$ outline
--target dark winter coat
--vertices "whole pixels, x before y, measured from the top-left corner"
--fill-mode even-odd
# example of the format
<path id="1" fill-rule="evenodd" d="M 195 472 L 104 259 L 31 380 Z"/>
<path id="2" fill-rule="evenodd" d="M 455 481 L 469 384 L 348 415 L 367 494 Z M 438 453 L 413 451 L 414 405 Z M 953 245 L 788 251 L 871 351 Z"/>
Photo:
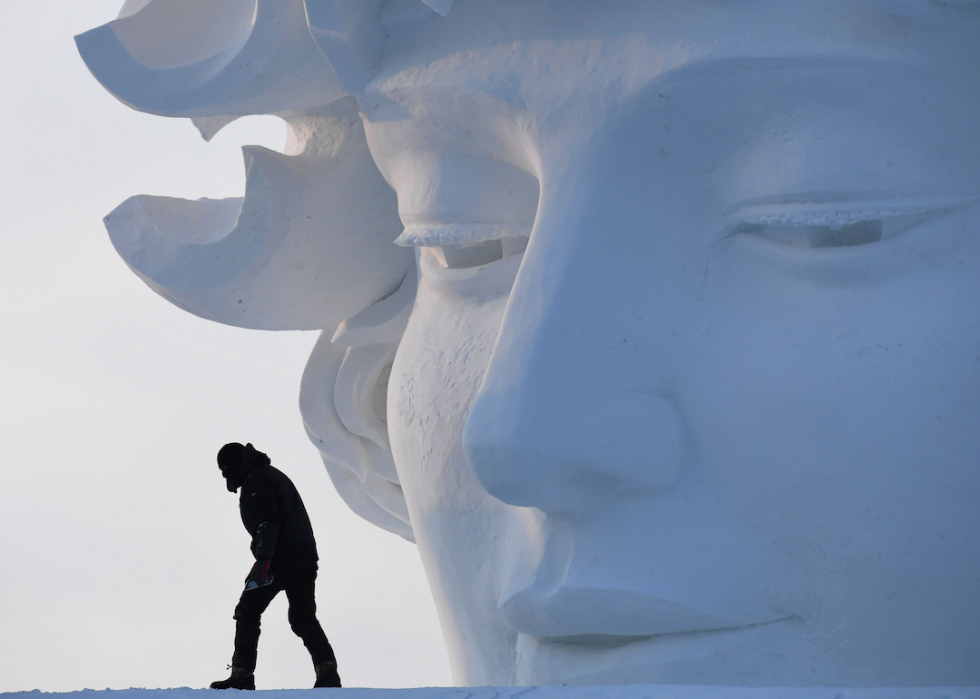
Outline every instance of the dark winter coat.
<path id="1" fill-rule="evenodd" d="M 318 560 L 316 544 L 308 515 L 298 491 L 287 476 L 266 462 L 250 469 L 245 476 L 240 491 L 240 511 L 244 526 L 252 537 L 251 550 L 257 560 L 272 560 L 273 569 Z"/>

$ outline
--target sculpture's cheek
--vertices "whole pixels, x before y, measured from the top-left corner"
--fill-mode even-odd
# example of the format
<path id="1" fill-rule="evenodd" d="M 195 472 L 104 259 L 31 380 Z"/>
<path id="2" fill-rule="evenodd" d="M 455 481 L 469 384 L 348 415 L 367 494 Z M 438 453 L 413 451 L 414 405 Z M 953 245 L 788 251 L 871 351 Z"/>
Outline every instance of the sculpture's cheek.
<path id="1" fill-rule="evenodd" d="M 506 506 L 487 495 L 469 469 L 462 451 L 462 429 L 490 358 L 507 298 L 506 294 L 490 299 L 441 293 L 423 276 L 419 289 L 416 307 L 396 357 L 389 384 L 389 432 L 394 458 L 410 512 L 414 531 L 442 624 L 456 681 L 471 684 L 505 684 L 513 681 L 514 632 L 504 629 L 496 617 L 496 557 Z"/>
<path id="2" fill-rule="evenodd" d="M 683 397 L 684 410 L 695 432 L 699 462 L 746 522 L 790 554 L 812 580 L 823 605 L 811 641 L 847 681 L 911 684 L 976 682 L 974 658 L 980 647 L 975 621 L 980 612 L 972 586 L 980 576 L 975 551 L 980 544 L 980 524 L 974 504 L 980 493 L 980 401 L 980 328 L 975 307 L 980 294 L 980 253 L 978 215 L 975 209 L 944 219 L 862 253 L 863 281 L 856 283 L 846 269 L 831 275 L 832 262 L 817 275 L 809 263 L 778 261 L 745 250 L 724 255 L 725 277 L 708 283 L 702 327 L 706 334 L 687 348 L 691 371 Z M 834 648 L 833 637 L 845 633 L 847 643 Z"/>

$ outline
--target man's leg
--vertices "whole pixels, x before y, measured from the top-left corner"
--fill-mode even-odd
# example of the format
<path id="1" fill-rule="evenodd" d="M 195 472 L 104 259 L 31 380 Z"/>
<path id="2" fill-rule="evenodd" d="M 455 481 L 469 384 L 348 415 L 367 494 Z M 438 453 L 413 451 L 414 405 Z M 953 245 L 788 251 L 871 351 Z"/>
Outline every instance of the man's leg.
<path id="1" fill-rule="evenodd" d="M 315 583 L 317 572 L 317 564 L 312 560 L 309 568 L 286 585 L 285 590 L 289 603 L 288 617 L 291 628 L 303 641 L 310 654 L 317 673 L 317 686 L 340 686 L 340 679 L 337 673 L 337 664 L 334 652 L 316 616 Z"/>
<path id="2" fill-rule="evenodd" d="M 282 588 L 274 581 L 269 585 L 243 592 L 235 611 L 236 628 L 235 647 L 232 663 L 233 667 L 242 669 L 251 674 L 255 668 L 257 656 L 257 646 L 260 633 L 261 616 L 274 598 Z"/>

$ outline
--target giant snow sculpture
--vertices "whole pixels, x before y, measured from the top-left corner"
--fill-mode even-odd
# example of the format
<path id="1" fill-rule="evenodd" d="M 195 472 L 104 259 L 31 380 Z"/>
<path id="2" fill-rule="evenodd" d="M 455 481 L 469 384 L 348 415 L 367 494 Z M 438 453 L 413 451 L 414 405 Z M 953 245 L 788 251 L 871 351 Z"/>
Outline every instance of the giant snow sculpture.
<path id="1" fill-rule="evenodd" d="M 250 328 L 324 330 L 305 374 L 300 399 L 309 433 L 340 493 L 358 514 L 418 544 L 440 614 L 456 680 L 463 684 L 644 682 L 755 685 L 975 685 L 980 680 L 980 4 L 968 0 L 305 0 L 128 0 L 118 19 L 77 38 L 81 53 L 95 76 L 124 103 L 146 112 L 192 118 L 206 138 L 242 114 L 278 114 L 291 128 L 285 155 L 249 147 L 244 199 L 192 202 L 143 196 L 128 200 L 106 219 L 111 238 L 124 259 L 155 291 L 196 315 Z"/>

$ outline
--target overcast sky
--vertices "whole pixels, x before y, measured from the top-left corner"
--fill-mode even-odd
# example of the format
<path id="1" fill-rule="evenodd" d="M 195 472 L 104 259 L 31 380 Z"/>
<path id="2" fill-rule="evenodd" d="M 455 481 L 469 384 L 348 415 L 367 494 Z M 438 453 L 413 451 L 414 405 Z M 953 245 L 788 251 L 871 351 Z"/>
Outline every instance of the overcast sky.
<path id="1" fill-rule="evenodd" d="M 321 556 L 318 598 L 320 619 L 337 652 L 344 685 L 386 687 L 452 684 L 433 605 L 415 547 L 356 518 L 337 496 L 302 426 L 297 404 L 300 376 L 317 333 L 271 333 L 232 328 L 195 318 L 153 294 L 125 265 L 112 248 L 100 219 L 130 195 L 144 193 L 192 198 L 242 196 L 244 180 L 240 145 L 257 144 L 282 150 L 286 128 L 273 117 L 253 117 L 231 125 L 206 144 L 189 122 L 135 113 L 108 95 L 88 73 L 74 48 L 73 35 L 113 19 L 123 0 L 0 0 L 0 195 L 4 226 L 0 259 L 0 567 L 0 692 L 36 689 L 48 691 L 140 687 L 201 687 L 228 674 L 234 629 L 232 613 L 251 561 L 235 498 L 224 489 L 213 455 L 227 441 L 252 441 L 297 483 L 312 516 Z M 259 688 L 312 687 L 313 671 L 306 651 L 287 626 L 285 599 L 277 599 L 265 616 L 256 679 Z"/>

